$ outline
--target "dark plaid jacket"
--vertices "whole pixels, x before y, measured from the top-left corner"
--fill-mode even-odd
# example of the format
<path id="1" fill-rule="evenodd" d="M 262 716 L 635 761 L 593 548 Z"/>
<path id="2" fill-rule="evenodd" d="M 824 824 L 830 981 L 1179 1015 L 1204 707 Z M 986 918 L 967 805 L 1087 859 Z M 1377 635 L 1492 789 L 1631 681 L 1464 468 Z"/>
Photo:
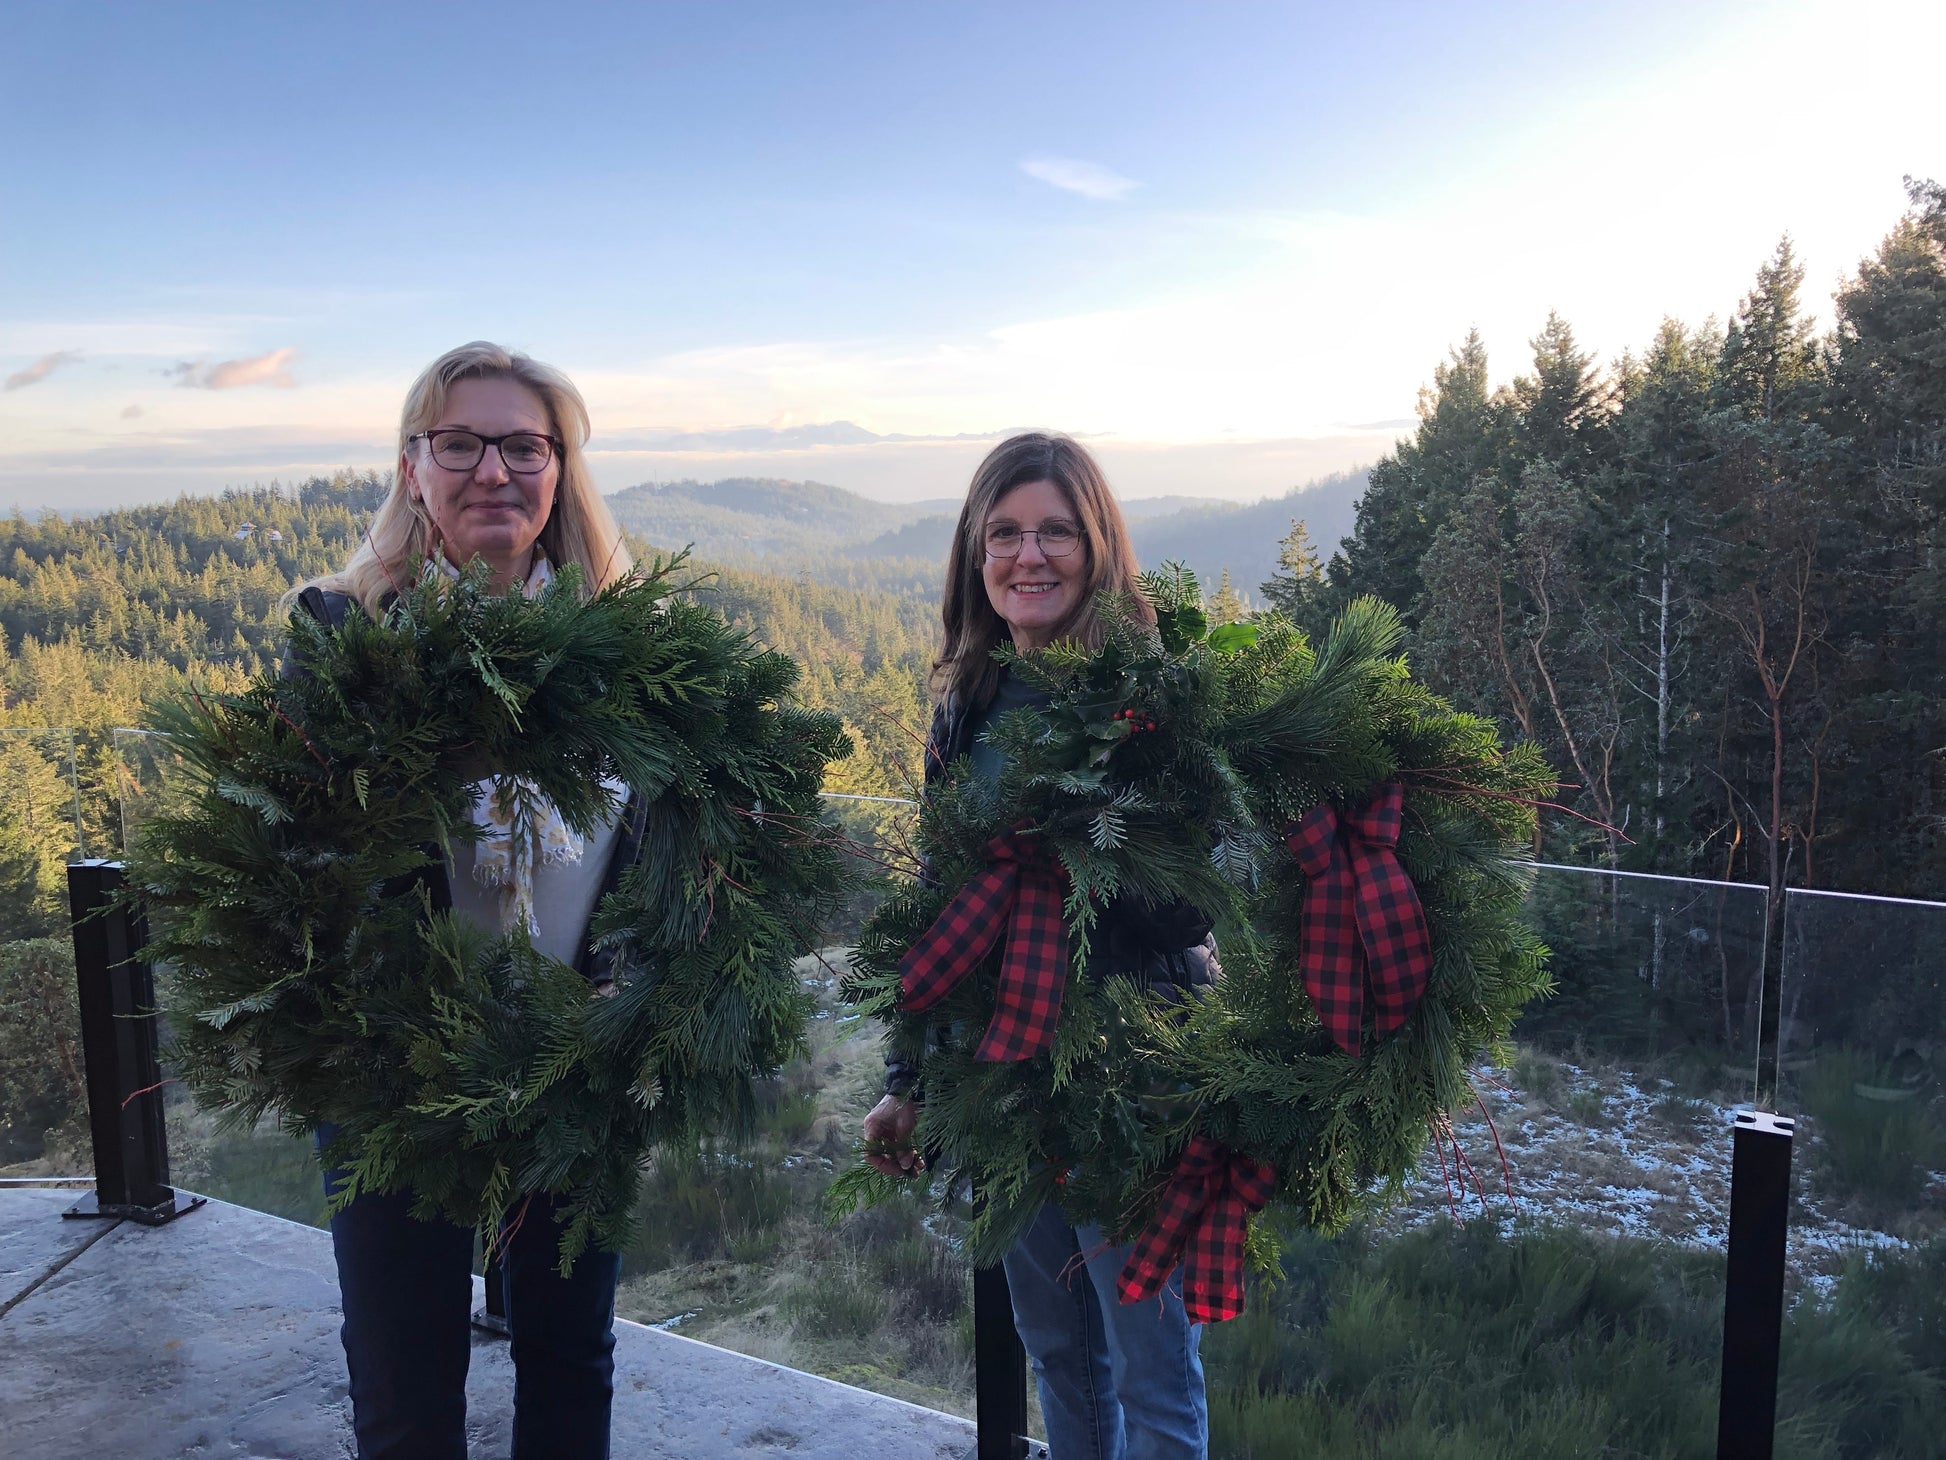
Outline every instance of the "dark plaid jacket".
<path id="1" fill-rule="evenodd" d="M 1222 975 L 1210 922 L 1186 902 L 1159 905 L 1137 896 L 1123 896 L 1100 911 L 1092 938 L 1087 972 L 1097 983 L 1112 975 L 1127 976 L 1158 990 L 1208 986 Z M 926 744 L 924 775 L 927 788 L 939 783 L 955 761 L 969 753 L 984 724 L 984 714 L 968 711 L 950 690 L 935 708 Z M 891 1094 L 907 1093 L 916 1085 L 919 1071 L 911 1062 L 887 1052 L 885 1089 Z"/>
<path id="2" fill-rule="evenodd" d="M 648 804 L 631 791 L 622 815 L 621 833 L 616 839 L 595 905 L 615 890 L 622 875 L 639 857 L 648 815 Z M 449 911 L 453 904 L 448 868 L 441 848 L 430 844 L 424 849 L 429 862 L 421 870 L 382 888 L 382 896 L 398 895 L 421 885 L 426 888 L 434 911 Z M 347 595 L 310 586 L 301 591 L 296 602 L 312 618 L 335 627 L 342 626 L 352 599 Z M 592 949 L 584 928 L 575 966 L 599 989 L 613 984 L 614 951 Z M 280 663 L 280 676 L 295 679 L 309 670 L 286 652 Z"/>

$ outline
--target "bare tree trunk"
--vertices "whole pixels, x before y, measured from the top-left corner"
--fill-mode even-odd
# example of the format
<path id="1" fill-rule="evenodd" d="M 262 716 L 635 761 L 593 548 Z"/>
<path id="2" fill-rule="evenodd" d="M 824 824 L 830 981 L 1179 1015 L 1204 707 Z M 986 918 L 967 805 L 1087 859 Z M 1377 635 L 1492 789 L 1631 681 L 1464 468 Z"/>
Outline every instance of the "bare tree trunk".
<path id="1" fill-rule="evenodd" d="M 1662 525 L 1663 547 L 1661 571 L 1657 659 L 1657 744 L 1655 764 L 1656 836 L 1659 844 L 1665 828 L 1665 780 L 1672 695 L 1669 645 L 1671 578 L 1669 559 L 1671 524 L 1666 515 Z"/>

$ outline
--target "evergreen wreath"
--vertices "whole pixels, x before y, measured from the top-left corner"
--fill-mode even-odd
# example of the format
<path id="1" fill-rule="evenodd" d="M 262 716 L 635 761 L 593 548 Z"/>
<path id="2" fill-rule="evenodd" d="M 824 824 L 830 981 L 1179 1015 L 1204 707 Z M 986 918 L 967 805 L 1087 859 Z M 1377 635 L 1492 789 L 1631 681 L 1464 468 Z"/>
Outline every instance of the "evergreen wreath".
<path id="1" fill-rule="evenodd" d="M 979 1197 L 968 1240 L 974 1263 L 997 1262 L 1045 1202 L 1123 1242 L 1142 1234 L 1122 1284 L 1124 1301 L 1151 1295 L 1187 1250 L 1191 1317 L 1218 1319 L 1240 1311 L 1242 1251 L 1269 1199 L 1320 1229 L 1340 1229 L 1384 1189 L 1400 1187 L 1448 1111 L 1472 1098 L 1467 1066 L 1508 1033 L 1523 1003 L 1546 991 L 1545 952 L 1520 919 L 1538 803 L 1556 782 L 1533 746 L 1502 747 L 1490 721 L 1456 712 L 1408 676 L 1397 613 L 1375 599 L 1354 602 L 1317 649 L 1282 619 L 1208 628 L 1194 575 L 1175 565 L 1142 579 L 1157 628 L 1107 604 L 1108 637 L 1091 653 L 1070 644 L 1000 656 L 1050 703 L 1000 716 L 987 733 L 1006 761 L 996 785 L 984 785 L 963 761 L 923 806 L 917 845 L 933 876 L 900 888 L 865 926 L 844 996 L 886 1025 L 891 1045 L 920 1068 L 924 1097 L 915 1141 L 930 1157 L 934 1198 Z M 1171 997 L 1086 973 L 1092 927 L 1111 898 L 1188 901 L 1216 926 L 1225 975 L 1214 987 Z M 862 1165 L 840 1176 L 834 1207 L 886 1199 L 908 1184 Z M 1389 810 L 1397 824 L 1396 861 L 1363 839 Z M 1406 957 L 1368 960 L 1360 935 L 1364 944 L 1404 941 Z M 1415 939 L 1397 903 L 1414 890 L 1423 916 Z M 1058 892 L 1063 938 L 1035 910 Z M 1050 944 L 1065 966 L 1049 993 Z"/>
<path id="2" fill-rule="evenodd" d="M 810 1001 L 792 966 L 845 894 L 848 876 L 817 821 L 825 765 L 851 751 L 836 717 L 787 703 L 798 670 L 787 656 L 759 649 L 692 594 L 673 558 L 583 599 L 571 568 L 535 596 L 490 593 L 480 568 L 454 583 L 428 573 L 375 621 L 355 606 L 337 630 L 293 612 L 289 654 L 301 672 L 225 696 L 195 695 L 159 706 L 155 717 L 182 759 L 183 795 L 141 828 L 129 882 L 149 917 L 148 956 L 170 967 L 169 1000 L 182 1076 L 201 1103 L 248 1124 L 273 1111 L 292 1135 L 336 1127 L 324 1162 L 345 1172 L 333 1209 L 365 1192 L 410 1191 L 416 1215 L 442 1215 L 492 1234 L 527 1196 L 552 1193 L 561 1211 L 563 1269 L 591 1242 L 619 1249 L 646 1152 L 750 1117 L 754 1078 L 774 1071 L 801 1043 Z M 596 999 L 581 972 L 535 952 L 524 930 L 496 937 L 432 907 L 418 876 L 451 842 L 472 838 L 475 782 L 490 774 L 548 799 L 582 836 L 619 809 L 602 778 L 621 780 L 648 804 L 641 855 L 594 914 L 594 945 L 614 956 L 613 996 Z"/>

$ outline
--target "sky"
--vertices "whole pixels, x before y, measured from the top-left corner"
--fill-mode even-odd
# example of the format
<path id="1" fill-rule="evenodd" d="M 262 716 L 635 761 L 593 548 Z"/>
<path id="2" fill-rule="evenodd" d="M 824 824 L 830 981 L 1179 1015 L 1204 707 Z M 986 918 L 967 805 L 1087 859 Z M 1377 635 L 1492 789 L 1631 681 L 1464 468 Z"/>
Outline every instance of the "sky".
<path id="1" fill-rule="evenodd" d="M 1730 314 L 1782 234 L 1792 235 L 1817 309 L 1902 213 L 1904 174 L 1946 179 L 1946 111 L 1938 101 L 1946 6 L 1893 0 L 1583 4 L 971 3 L 786 3 L 150 4 L 7 0 L 0 14 L 0 504 L 71 512 L 391 462 L 404 390 L 434 355 L 469 338 L 496 339 L 566 369 L 589 399 L 600 485 L 740 475 L 819 479 L 892 502 L 956 495 L 994 439 L 1030 425 L 1083 435 L 1123 494 L 1257 498 L 1378 457 L 1411 425 L 1419 389 L 1469 328 L 1482 332 L 1497 380 L 1516 374 L 1551 309 L 1603 360 L 1646 345 L 1665 314 L 1693 323 Z"/>

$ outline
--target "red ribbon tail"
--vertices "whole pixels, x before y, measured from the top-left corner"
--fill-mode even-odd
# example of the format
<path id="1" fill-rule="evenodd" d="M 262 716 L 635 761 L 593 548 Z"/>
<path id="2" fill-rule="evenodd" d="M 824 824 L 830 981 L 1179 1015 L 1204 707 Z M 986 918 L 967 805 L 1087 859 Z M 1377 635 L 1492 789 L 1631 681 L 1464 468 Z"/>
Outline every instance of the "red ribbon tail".
<path id="1" fill-rule="evenodd" d="M 1247 1227 L 1245 1205 L 1234 1191 L 1227 1189 L 1206 1209 L 1198 1231 L 1187 1246 L 1184 1275 L 1184 1301 L 1189 1320 L 1196 1323 L 1222 1322 L 1244 1312 L 1243 1259 Z"/>
<path id="2" fill-rule="evenodd" d="M 1361 944 L 1366 960 L 1377 1031 L 1383 1036 L 1401 1027 L 1423 996 L 1430 979 L 1433 960 L 1431 938 L 1417 890 L 1395 854 L 1389 847 L 1373 847 L 1356 856 L 1358 920 Z"/>
<path id="3" fill-rule="evenodd" d="M 1031 869 L 1021 877 L 1014 901 L 993 1016 L 974 1058 L 986 1062 L 1016 1062 L 1034 1057 L 1052 1047 L 1065 991 L 1068 945 L 1061 885 L 1057 878 Z"/>
<path id="4" fill-rule="evenodd" d="M 1124 1305 L 1156 1298 L 1182 1258 L 1183 1250 L 1188 1238 L 1188 1231 L 1172 1222 L 1164 1222 L 1160 1216 L 1141 1232 L 1117 1280 L 1118 1300 Z"/>
<path id="5" fill-rule="evenodd" d="M 1275 1191 L 1275 1171 L 1267 1164 L 1226 1153 L 1223 1187 L 1205 1209 L 1200 1225 L 1186 1247 L 1184 1282 L 1185 1310 L 1193 1323 L 1222 1322 L 1240 1315 L 1245 1309 L 1244 1270 L 1249 1218 L 1251 1213 L 1261 1210 Z"/>
<path id="6" fill-rule="evenodd" d="M 1186 1246 L 1191 1242 L 1222 1166 L 1223 1146 L 1205 1136 L 1197 1135 L 1186 1146 L 1150 1220 L 1138 1238 L 1117 1280 L 1118 1300 L 1124 1305 L 1155 1298 L 1183 1258 Z"/>
<path id="7" fill-rule="evenodd" d="M 1362 1048 L 1364 961 L 1358 935 L 1352 868 L 1342 857 L 1335 857 L 1328 873 L 1316 880 L 1306 894 L 1301 945 L 1301 963 L 1304 983 L 1328 1035 L 1345 1052 L 1356 1057 Z"/>

